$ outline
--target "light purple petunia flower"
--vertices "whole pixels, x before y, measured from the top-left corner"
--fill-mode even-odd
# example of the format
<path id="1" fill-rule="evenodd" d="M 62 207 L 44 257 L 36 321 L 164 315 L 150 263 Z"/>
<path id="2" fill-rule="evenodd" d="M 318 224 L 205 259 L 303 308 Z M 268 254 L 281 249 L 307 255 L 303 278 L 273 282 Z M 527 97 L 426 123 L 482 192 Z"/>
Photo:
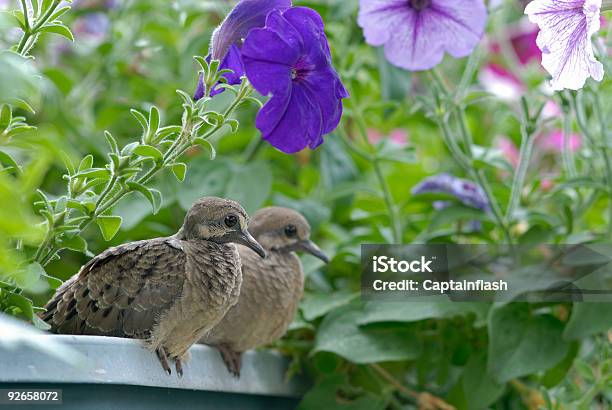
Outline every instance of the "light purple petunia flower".
<path id="1" fill-rule="evenodd" d="M 230 69 L 234 73 L 224 75 L 225 80 L 232 85 L 239 84 L 244 73 L 240 50 L 244 41 L 251 29 L 265 26 L 267 15 L 272 11 L 278 9 L 282 10 L 291 7 L 291 0 L 241 0 L 226 17 L 218 28 L 213 32 L 209 53 L 208 60 L 215 59 L 221 61 L 219 69 Z M 196 91 L 194 95 L 196 101 L 205 95 L 205 88 L 202 75 L 200 74 Z M 215 87 L 211 92 L 211 96 L 221 93 L 224 89 Z"/>
<path id="2" fill-rule="evenodd" d="M 482 188 L 478 185 L 470 181 L 458 178 L 446 173 L 442 173 L 424 179 L 412 189 L 412 194 L 416 195 L 428 193 L 439 193 L 448 194 L 456 198 L 465 205 L 485 211 L 489 210 L 490 206 L 486 196 Z M 438 209 L 440 204 L 435 205 Z"/>
<path id="3" fill-rule="evenodd" d="M 367 43 L 374 46 L 384 46 L 386 58 L 394 65 L 409 70 L 428 70 L 441 62 L 445 52 L 456 58 L 464 57 L 470 54 L 483 36 L 486 24 L 487 14 L 483 0 L 360 0 L 358 23 L 362 28 Z"/>
<path id="4" fill-rule="evenodd" d="M 591 38 L 600 28 L 600 16 L 601 0 L 535 0 L 528 4 L 525 11 L 531 21 L 539 25 L 540 31 L 537 38 L 537 43 L 542 52 L 542 65 L 552 76 L 551 86 L 554 90 L 571 89 L 576 90 L 582 88 L 587 78 L 592 77 L 597 81 L 601 81 L 604 73 L 602 64 L 595 59 Z"/>
<path id="5" fill-rule="evenodd" d="M 272 95 L 269 100 L 257 115 L 256 126 L 262 132 L 262 137 L 275 147 L 286 153 L 295 153 L 307 147 L 314 149 L 323 143 L 323 136 L 336 128 L 342 115 L 342 99 L 349 96 L 332 64 L 330 51 L 321 17 L 312 9 L 301 7 L 295 7 L 283 11 L 275 10 L 268 15 L 265 27 L 251 30 L 243 44 L 242 55 L 247 77 L 255 89 L 263 95 Z"/>

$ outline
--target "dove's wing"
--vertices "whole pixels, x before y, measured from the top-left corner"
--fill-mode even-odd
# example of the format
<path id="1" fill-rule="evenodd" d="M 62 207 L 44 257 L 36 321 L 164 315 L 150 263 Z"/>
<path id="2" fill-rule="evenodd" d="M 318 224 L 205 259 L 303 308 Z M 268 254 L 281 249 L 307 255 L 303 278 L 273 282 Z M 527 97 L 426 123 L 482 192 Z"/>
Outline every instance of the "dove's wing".
<path id="1" fill-rule="evenodd" d="M 109 249 L 94 258 L 82 268 L 80 272 L 62 285 L 48 304 L 42 318 L 52 326 L 51 330 L 57 333 L 80 334 L 91 334 L 138 338 L 147 338 L 156 321 L 181 296 L 185 277 L 185 268 L 186 256 L 177 240 L 169 238 L 161 238 L 154 240 L 135 242 Z"/>

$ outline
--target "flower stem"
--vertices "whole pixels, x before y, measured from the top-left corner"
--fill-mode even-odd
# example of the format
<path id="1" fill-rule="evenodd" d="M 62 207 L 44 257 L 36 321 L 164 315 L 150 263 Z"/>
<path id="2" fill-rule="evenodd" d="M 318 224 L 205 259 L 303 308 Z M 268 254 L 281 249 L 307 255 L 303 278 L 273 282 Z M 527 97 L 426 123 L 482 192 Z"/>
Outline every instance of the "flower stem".
<path id="1" fill-rule="evenodd" d="M 596 91 L 592 92 L 594 111 L 598 121 L 600 129 L 600 139 L 599 144 L 601 148 L 601 154 L 604 161 L 606 174 L 606 178 L 608 185 L 608 216 L 607 237 L 612 239 L 612 162 L 610 158 L 607 139 L 607 123 L 602 110 L 600 97 Z"/>
<path id="2" fill-rule="evenodd" d="M 525 126 L 521 126 L 521 144 L 517 169 L 514 175 L 510 198 L 506 212 L 506 220 L 512 220 L 516 209 L 520 202 L 521 195 L 524 185 L 527 172 L 531 159 L 533 144 L 532 134 L 530 134 Z"/>
<path id="3" fill-rule="evenodd" d="M 53 14 L 61 2 L 61 0 L 54 0 L 47 10 L 44 15 L 37 19 L 33 27 L 31 27 L 28 18 L 28 12 L 27 3 L 22 0 L 21 2 L 26 23 L 26 27 L 15 52 L 25 57 L 33 45 L 28 46 L 31 39 L 37 35 L 39 31 Z"/>
<path id="4" fill-rule="evenodd" d="M 490 205 L 492 215 L 502 232 L 507 243 L 511 245 L 512 239 L 509 230 L 503 217 L 501 209 L 482 170 L 476 170 L 473 165 L 473 154 L 472 150 L 473 140 L 472 136 L 469 130 L 465 116 L 465 110 L 460 101 L 453 100 L 452 103 L 451 112 L 454 112 L 465 147 L 465 152 L 462 151 L 456 142 L 449 124 L 450 115 L 443 106 L 436 107 L 436 122 L 442 133 L 443 140 L 457 163 L 467 173 L 481 186 Z M 438 101 L 442 101 L 448 99 L 449 93 L 448 89 L 440 75 L 436 70 L 431 70 L 432 77 L 435 85 L 433 88 Z"/>
<path id="5" fill-rule="evenodd" d="M 563 139 L 563 147 L 562 151 L 564 167 L 571 179 L 577 177 L 577 173 L 576 166 L 574 161 L 572 149 L 571 144 L 571 123 L 572 119 L 569 111 L 564 114 Z"/>
<path id="6" fill-rule="evenodd" d="M 403 239 L 402 229 L 403 230 L 401 221 L 398 214 L 398 210 L 394 202 L 392 194 L 381 167 L 380 160 L 375 152 L 375 149 L 370 142 L 368 138 L 366 126 L 361 114 L 358 114 L 354 117 L 361 137 L 364 143 L 369 147 L 371 152 L 370 157 L 375 173 L 382 190 L 383 198 L 389 214 L 393 238 L 395 244 L 401 244 Z"/>
<path id="7" fill-rule="evenodd" d="M 584 108 L 583 91 L 579 91 L 573 95 L 572 101 L 572 106 L 578 126 L 581 132 L 586 138 L 591 146 L 599 152 L 604 163 L 605 171 L 604 179 L 608 186 L 608 224 L 606 233 L 609 238 L 612 237 L 612 164 L 606 146 L 606 123 L 602 113 L 599 98 L 596 92 L 593 93 L 594 97 L 594 111 L 599 121 L 602 141 L 595 141 L 588 124 Z"/>

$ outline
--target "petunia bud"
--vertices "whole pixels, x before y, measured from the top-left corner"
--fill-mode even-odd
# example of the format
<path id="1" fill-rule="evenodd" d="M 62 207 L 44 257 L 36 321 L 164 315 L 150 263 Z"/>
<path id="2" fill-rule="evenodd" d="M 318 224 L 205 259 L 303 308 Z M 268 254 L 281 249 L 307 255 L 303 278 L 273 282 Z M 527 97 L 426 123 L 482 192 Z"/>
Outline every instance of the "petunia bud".
<path id="1" fill-rule="evenodd" d="M 243 0 L 238 3 L 226 17 L 219 27 L 213 33 L 210 50 L 210 55 L 212 59 L 223 60 L 232 45 L 237 44 L 241 44 L 251 29 L 265 25 L 267 15 L 273 10 L 291 8 L 291 0 Z"/>

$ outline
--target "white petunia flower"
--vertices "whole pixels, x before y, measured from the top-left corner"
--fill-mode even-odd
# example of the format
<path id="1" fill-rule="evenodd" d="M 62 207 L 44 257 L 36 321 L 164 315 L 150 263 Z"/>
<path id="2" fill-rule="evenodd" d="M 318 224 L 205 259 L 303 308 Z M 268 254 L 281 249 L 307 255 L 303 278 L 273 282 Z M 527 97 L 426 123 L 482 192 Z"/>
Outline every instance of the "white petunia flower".
<path id="1" fill-rule="evenodd" d="M 601 0 L 535 0 L 527 5 L 525 12 L 531 21 L 539 26 L 540 30 L 537 39 L 537 45 L 542 51 L 542 65 L 552 76 L 551 86 L 554 90 L 571 89 L 576 90 L 582 88 L 587 78 L 591 77 L 597 81 L 601 81 L 604 73 L 602 64 L 595 58 L 591 38 L 600 28 L 600 18 Z"/>

